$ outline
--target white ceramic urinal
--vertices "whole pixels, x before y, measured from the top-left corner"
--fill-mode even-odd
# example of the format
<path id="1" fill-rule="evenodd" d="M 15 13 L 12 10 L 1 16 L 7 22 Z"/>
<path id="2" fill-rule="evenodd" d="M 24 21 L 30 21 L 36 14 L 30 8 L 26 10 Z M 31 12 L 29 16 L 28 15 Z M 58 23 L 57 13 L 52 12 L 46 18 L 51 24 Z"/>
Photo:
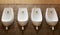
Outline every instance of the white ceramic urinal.
<path id="1" fill-rule="evenodd" d="M 54 26 L 57 24 L 58 20 L 58 18 L 55 8 L 47 8 L 46 11 L 45 17 L 47 22 L 51 27 L 52 25 L 52 30 L 54 30 Z"/>
<path id="2" fill-rule="evenodd" d="M 34 26 L 36 26 L 36 30 L 38 30 L 38 26 L 40 26 L 42 21 L 42 16 L 41 9 L 39 8 L 32 8 L 31 16 L 31 20 L 32 20 Z"/>
<path id="3" fill-rule="evenodd" d="M 20 26 L 22 26 L 22 30 L 24 30 L 24 26 L 27 24 L 28 18 L 28 13 L 27 8 L 19 8 L 18 13 L 18 21 Z"/>
<path id="4" fill-rule="evenodd" d="M 9 26 L 13 23 L 14 17 L 13 9 L 11 8 L 4 8 L 1 21 L 2 21 L 3 25 L 6 26 L 6 30 L 8 30 L 8 26 Z"/>

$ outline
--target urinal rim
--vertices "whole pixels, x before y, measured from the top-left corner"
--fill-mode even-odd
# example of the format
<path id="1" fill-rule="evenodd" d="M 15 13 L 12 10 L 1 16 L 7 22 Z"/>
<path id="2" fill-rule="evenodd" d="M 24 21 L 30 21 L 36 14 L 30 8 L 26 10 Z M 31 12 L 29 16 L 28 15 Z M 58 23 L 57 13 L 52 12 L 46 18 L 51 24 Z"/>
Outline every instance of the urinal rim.
<path id="1" fill-rule="evenodd" d="M 36 21 L 32 20 L 30 21 L 37 22 L 42 22 L 42 20 L 40 21 Z"/>
<path id="2" fill-rule="evenodd" d="M 21 20 L 23 21 L 19 20 L 17 21 L 19 22 L 23 22 L 28 21 L 28 19 L 26 20 Z"/>
<path id="3" fill-rule="evenodd" d="M 1 19 L 2 22 L 10 22 L 14 21 L 14 19 L 10 20 L 3 20 Z"/>

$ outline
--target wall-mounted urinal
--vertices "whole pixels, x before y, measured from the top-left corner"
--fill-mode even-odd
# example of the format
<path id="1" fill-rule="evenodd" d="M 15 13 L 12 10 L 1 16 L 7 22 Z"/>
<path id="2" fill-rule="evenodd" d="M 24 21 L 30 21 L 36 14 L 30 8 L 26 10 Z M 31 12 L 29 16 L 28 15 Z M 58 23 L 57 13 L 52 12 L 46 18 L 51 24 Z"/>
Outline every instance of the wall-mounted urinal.
<path id="1" fill-rule="evenodd" d="M 18 13 L 18 21 L 20 26 L 22 26 L 22 30 L 24 30 L 24 26 L 27 24 L 28 18 L 28 12 L 27 8 L 19 8 Z"/>
<path id="2" fill-rule="evenodd" d="M 31 21 L 32 21 L 34 26 L 36 26 L 36 30 L 38 30 L 38 26 L 40 26 L 42 21 L 42 16 L 41 9 L 39 8 L 32 8 L 31 17 Z"/>
<path id="3" fill-rule="evenodd" d="M 6 30 L 8 30 L 8 26 L 9 26 L 13 23 L 14 19 L 14 15 L 13 10 L 12 8 L 4 8 L 1 21 L 2 21 L 3 25 L 6 26 Z"/>
<path id="4" fill-rule="evenodd" d="M 58 20 L 58 16 L 56 12 L 55 8 L 48 8 L 47 7 L 45 17 L 48 25 L 49 24 L 51 27 L 52 25 L 52 30 L 54 30 L 54 26 L 57 24 Z"/>

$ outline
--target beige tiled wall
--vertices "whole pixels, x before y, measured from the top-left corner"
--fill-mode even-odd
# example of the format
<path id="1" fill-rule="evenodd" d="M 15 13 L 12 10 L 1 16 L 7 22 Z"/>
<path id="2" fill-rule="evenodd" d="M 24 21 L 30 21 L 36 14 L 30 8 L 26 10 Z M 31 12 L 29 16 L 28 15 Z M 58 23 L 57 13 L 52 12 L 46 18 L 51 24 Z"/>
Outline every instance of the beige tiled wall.
<path id="1" fill-rule="evenodd" d="M 60 0 L 0 0 L 0 4 L 60 4 Z"/>

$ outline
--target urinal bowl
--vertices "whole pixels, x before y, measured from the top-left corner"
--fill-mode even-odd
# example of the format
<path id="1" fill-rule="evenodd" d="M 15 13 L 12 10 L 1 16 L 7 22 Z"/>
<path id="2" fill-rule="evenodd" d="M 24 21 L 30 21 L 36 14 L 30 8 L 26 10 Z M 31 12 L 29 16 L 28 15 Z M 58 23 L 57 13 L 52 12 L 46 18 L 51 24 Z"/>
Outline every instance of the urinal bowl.
<path id="1" fill-rule="evenodd" d="M 24 26 L 27 25 L 28 19 L 28 13 L 27 8 L 19 8 L 18 15 L 18 22 L 21 27 L 22 25 L 22 30 L 24 30 Z"/>
<path id="2" fill-rule="evenodd" d="M 8 27 L 12 24 L 14 20 L 14 16 L 13 9 L 11 8 L 4 8 L 3 14 L 2 15 L 2 20 L 1 18 L 2 23 L 6 28 L 7 31 L 8 29 Z"/>
<path id="3" fill-rule="evenodd" d="M 52 28 L 52 30 L 54 30 L 54 26 L 57 24 L 58 20 L 58 18 L 55 8 L 48 8 L 47 7 L 45 16 L 47 24 L 51 26 Z"/>
<path id="4" fill-rule="evenodd" d="M 40 26 L 42 21 L 42 16 L 41 9 L 39 8 L 33 8 L 31 14 L 31 20 L 34 26 L 36 26 L 36 30 L 38 30 L 38 26 Z"/>

